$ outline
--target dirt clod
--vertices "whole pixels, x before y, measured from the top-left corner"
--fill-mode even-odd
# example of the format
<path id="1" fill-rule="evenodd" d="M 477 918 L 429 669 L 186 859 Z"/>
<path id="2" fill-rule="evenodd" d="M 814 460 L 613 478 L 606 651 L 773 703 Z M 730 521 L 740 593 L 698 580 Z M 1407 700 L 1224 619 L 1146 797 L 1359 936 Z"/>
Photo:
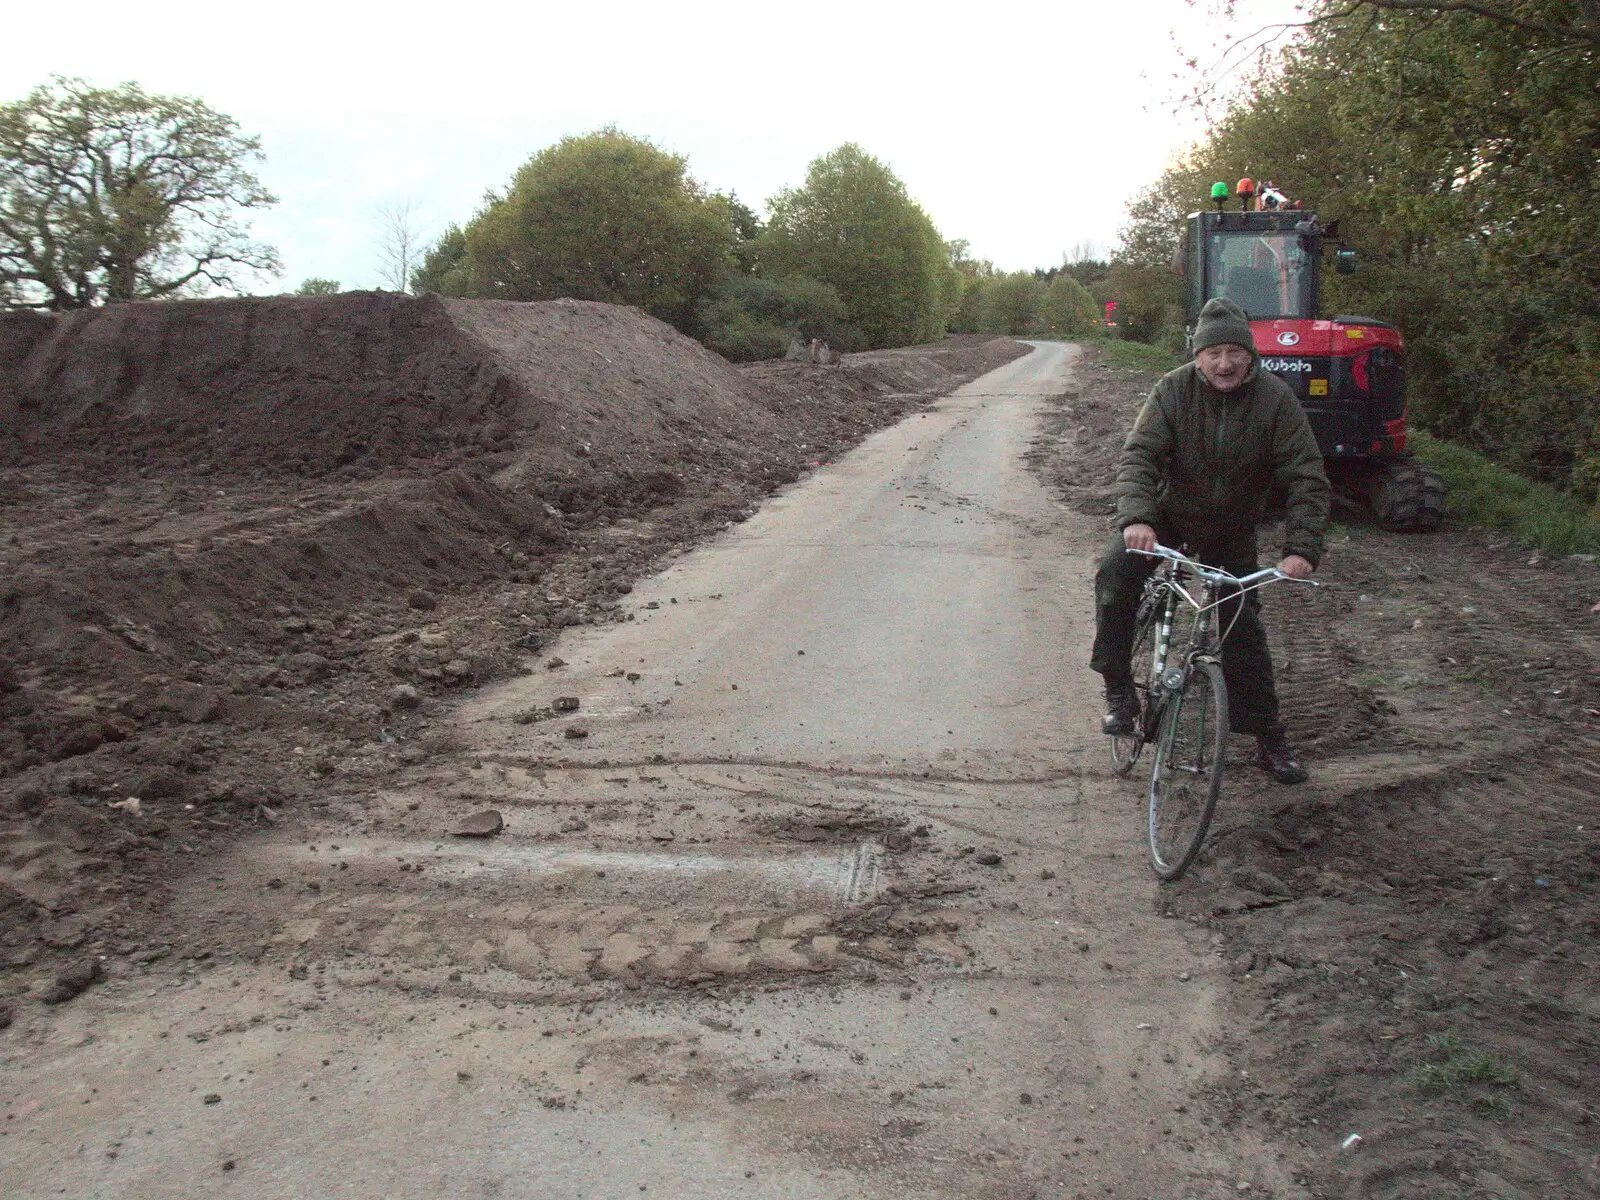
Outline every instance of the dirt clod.
<path id="1" fill-rule="evenodd" d="M 102 962 L 96 958 L 85 958 L 58 974 L 53 984 L 40 995 L 40 999 L 47 1004 L 54 1005 L 63 1003 L 75 998 L 104 977 Z"/>
<path id="2" fill-rule="evenodd" d="M 1237 886 L 1270 897 L 1285 897 L 1293 894 L 1289 886 L 1275 875 L 1258 868 L 1246 866 L 1238 868 L 1229 876 Z"/>
<path id="3" fill-rule="evenodd" d="M 498 810 L 490 809 L 473 814 L 461 821 L 453 831 L 454 836 L 476 838 L 492 837 L 500 833 L 504 828 L 504 818 Z"/>

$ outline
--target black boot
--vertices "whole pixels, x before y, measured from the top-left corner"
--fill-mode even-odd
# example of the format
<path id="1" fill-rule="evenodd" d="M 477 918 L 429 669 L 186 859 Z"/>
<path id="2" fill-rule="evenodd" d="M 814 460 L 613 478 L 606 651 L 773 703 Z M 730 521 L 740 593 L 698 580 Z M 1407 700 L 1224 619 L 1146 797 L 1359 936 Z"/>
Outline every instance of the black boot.
<path id="1" fill-rule="evenodd" d="M 1280 729 L 1258 737 L 1257 765 L 1283 784 L 1297 784 L 1307 780 L 1308 772 L 1298 760 L 1288 743 L 1285 735 Z"/>
<path id="2" fill-rule="evenodd" d="M 1138 730 L 1141 708 L 1137 693 L 1130 680 L 1107 680 L 1105 684 L 1106 712 L 1102 724 L 1103 731 L 1107 736 L 1122 737 L 1132 737 Z"/>

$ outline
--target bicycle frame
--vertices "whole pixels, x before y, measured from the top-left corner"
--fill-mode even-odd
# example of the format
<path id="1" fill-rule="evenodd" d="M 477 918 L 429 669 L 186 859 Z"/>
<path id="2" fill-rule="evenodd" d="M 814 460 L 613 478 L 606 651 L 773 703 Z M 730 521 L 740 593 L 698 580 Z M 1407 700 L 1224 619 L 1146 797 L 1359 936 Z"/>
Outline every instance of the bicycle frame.
<path id="1" fill-rule="evenodd" d="M 1245 594 L 1273 582 L 1293 579 L 1276 567 L 1267 567 L 1242 577 L 1199 563 L 1178 551 L 1158 544 L 1153 551 L 1128 549 L 1132 553 L 1163 560 L 1162 566 L 1147 585 L 1163 596 L 1163 610 L 1153 652 L 1149 694 L 1146 698 L 1141 741 L 1151 741 L 1158 726 L 1166 697 L 1182 689 L 1189 669 L 1196 660 L 1220 661 L 1221 647 L 1241 612 Z M 1168 667 L 1175 618 L 1180 599 L 1194 610 L 1194 622 L 1189 635 L 1189 646 L 1181 666 Z M 1214 615 L 1222 604 L 1235 601 L 1240 607 L 1221 635 L 1214 636 Z M 1200 581 L 1198 598 L 1185 586 L 1186 574 Z M 1294 580 L 1316 586 L 1315 580 Z"/>

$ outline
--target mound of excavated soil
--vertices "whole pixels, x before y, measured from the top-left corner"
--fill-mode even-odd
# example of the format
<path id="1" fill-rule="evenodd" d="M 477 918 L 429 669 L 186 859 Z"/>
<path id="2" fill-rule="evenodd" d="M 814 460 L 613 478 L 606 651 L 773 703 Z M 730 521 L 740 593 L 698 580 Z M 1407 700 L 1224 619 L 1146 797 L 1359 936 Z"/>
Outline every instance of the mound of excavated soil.
<path id="1" fill-rule="evenodd" d="M 119 305 L 67 315 L 46 324 L 33 315 L 7 319 L 0 335 L 0 415 L 12 462 L 58 461 L 69 445 L 75 458 L 103 468 L 189 469 L 215 475 L 363 474 L 399 466 L 439 468 L 490 452 L 545 450 L 548 457 L 593 455 L 604 468 L 624 469 L 700 443 L 745 444 L 775 427 L 726 362 L 639 311 L 571 300 L 536 305 L 379 294 Z"/>
<path id="2" fill-rule="evenodd" d="M 560 626 L 618 619 L 614 601 L 662 555 L 750 513 L 763 495 L 950 388 L 1024 352 L 1016 342 L 954 339 L 942 345 L 847 357 L 839 367 L 780 364 L 738 369 L 640 311 L 573 301 L 532 304 L 350 295 L 125 305 L 55 318 L 24 314 L 0 317 L 0 854 L 0 962 L 47 948 L 116 952 L 149 917 L 172 863 L 288 806 L 370 788 L 388 772 L 427 757 L 425 730 L 441 693 L 517 667 Z M 107 807 L 138 795 L 138 811 Z"/>
<path id="3" fill-rule="evenodd" d="M 741 370 L 639 310 L 571 300 L 533 304 L 374 294 L 125 304 L 50 318 L 34 314 L 0 315 L 0 463 L 26 467 L 57 465 L 100 480 L 185 474 L 217 480 L 362 479 L 395 472 L 428 475 L 466 463 L 497 472 L 500 485 L 535 493 L 565 511 L 646 506 L 727 475 L 765 487 L 794 478 L 790 435 L 818 419 L 827 438 L 852 437 L 905 407 L 905 393 L 935 393 L 965 371 L 970 344 L 852 356 L 828 372 L 777 363 Z"/>

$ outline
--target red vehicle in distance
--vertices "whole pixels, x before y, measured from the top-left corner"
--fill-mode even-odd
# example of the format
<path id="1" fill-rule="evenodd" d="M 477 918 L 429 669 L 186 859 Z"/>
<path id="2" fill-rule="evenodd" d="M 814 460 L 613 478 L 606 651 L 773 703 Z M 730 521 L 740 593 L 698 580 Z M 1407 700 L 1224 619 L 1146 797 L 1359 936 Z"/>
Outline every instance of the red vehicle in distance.
<path id="1" fill-rule="evenodd" d="M 1224 211 L 1229 194 L 1225 183 L 1212 187 L 1217 209 L 1189 215 L 1180 252 L 1190 333 L 1203 303 L 1220 295 L 1239 305 L 1248 315 L 1262 365 L 1288 383 L 1308 415 L 1337 494 L 1346 502 L 1370 509 L 1385 528 L 1426 533 L 1439 527 L 1446 488 L 1437 473 L 1408 454 L 1405 391 L 1405 344 L 1399 329 L 1388 321 L 1361 315 L 1317 316 L 1323 251 L 1331 246 L 1337 272 L 1353 271 L 1355 253 L 1337 242 L 1337 225 L 1322 226 L 1314 213 L 1290 205 L 1270 182 L 1258 188 L 1249 178 L 1238 182 L 1239 211 Z"/>

